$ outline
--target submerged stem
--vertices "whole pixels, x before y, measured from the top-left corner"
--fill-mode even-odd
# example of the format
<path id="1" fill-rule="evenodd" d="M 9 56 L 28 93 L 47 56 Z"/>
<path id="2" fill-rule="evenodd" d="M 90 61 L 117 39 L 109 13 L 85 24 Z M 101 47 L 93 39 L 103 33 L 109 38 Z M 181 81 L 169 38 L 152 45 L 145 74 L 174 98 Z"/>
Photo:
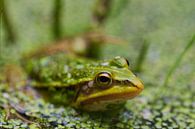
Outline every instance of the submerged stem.
<path id="1" fill-rule="evenodd" d="M 62 16 L 62 10 L 64 5 L 63 4 L 65 3 L 61 3 L 64 1 L 60 0 L 57 0 L 55 1 L 54 2 L 53 17 L 53 34 L 55 39 L 58 39 L 62 36 L 61 31 L 62 33 L 61 27 L 62 29 L 62 20 L 61 22 Z"/>
<path id="2" fill-rule="evenodd" d="M 169 81 L 169 79 L 174 72 L 175 70 L 178 66 L 181 61 L 186 53 L 192 46 L 195 40 L 195 35 L 193 35 L 191 39 L 186 46 L 181 54 L 179 55 L 170 69 L 167 74 L 166 77 L 162 86 L 164 87 L 165 85 L 166 87 Z"/>
<path id="3" fill-rule="evenodd" d="M 142 46 L 137 60 L 136 63 L 135 71 L 139 73 L 140 72 L 142 71 L 142 67 L 147 54 L 149 47 L 149 43 L 146 41 L 145 40 Z"/>
<path id="4" fill-rule="evenodd" d="M 16 33 L 14 29 L 14 24 L 13 26 L 12 21 L 8 11 L 10 10 L 7 9 L 7 5 L 5 0 L 2 0 L 0 4 L 1 4 L 1 10 L 0 14 L 1 12 L 2 21 L 4 24 L 5 30 L 7 33 L 7 40 L 8 42 L 6 43 L 10 44 L 14 44 L 15 43 L 17 38 Z"/>

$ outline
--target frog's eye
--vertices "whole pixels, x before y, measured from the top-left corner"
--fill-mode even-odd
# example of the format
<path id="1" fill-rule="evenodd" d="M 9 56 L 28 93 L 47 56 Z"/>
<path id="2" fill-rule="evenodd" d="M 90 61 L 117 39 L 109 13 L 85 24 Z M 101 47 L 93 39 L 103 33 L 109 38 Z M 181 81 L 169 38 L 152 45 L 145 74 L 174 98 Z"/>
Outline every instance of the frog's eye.
<path id="1" fill-rule="evenodd" d="M 96 78 L 96 83 L 99 87 L 106 88 L 110 86 L 112 82 L 112 78 L 110 73 L 106 72 L 102 72 L 98 74 Z"/>

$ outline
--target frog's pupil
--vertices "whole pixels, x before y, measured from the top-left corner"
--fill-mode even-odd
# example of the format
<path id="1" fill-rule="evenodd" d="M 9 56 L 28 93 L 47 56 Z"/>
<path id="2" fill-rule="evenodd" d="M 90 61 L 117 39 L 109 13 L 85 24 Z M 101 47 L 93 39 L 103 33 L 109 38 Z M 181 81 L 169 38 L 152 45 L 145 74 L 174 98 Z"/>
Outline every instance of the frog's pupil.
<path id="1" fill-rule="evenodd" d="M 109 78 L 105 76 L 100 76 L 99 79 L 101 82 L 108 82 L 109 80 Z"/>

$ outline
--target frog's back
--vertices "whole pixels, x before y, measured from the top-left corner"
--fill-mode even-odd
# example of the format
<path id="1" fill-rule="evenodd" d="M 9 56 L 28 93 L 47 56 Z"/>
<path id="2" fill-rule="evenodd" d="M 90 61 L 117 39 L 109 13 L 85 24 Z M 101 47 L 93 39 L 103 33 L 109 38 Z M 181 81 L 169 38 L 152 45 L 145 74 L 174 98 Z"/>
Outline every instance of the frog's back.
<path id="1" fill-rule="evenodd" d="M 84 58 L 80 58 L 73 56 L 62 54 L 54 54 L 56 55 L 42 57 L 40 58 L 33 58 L 27 61 L 24 66 L 29 76 L 32 81 L 32 85 L 38 87 L 49 87 L 47 86 L 56 87 L 67 87 L 78 84 L 78 83 L 88 81 L 91 79 L 91 75 L 88 69 L 92 66 L 98 65 L 98 63 L 94 61 Z"/>

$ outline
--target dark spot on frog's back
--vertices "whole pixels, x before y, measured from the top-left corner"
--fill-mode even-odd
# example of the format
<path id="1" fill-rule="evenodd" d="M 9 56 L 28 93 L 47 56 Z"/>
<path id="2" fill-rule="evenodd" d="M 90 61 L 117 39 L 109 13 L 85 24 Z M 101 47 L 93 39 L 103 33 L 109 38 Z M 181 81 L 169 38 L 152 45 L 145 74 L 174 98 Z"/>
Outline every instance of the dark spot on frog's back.
<path id="1" fill-rule="evenodd" d="M 115 66 L 119 68 L 126 68 L 124 67 L 128 68 L 129 66 L 129 61 L 126 59 L 122 57 L 118 56 L 115 57 L 115 58 L 111 60 L 109 64 L 112 66 Z"/>

